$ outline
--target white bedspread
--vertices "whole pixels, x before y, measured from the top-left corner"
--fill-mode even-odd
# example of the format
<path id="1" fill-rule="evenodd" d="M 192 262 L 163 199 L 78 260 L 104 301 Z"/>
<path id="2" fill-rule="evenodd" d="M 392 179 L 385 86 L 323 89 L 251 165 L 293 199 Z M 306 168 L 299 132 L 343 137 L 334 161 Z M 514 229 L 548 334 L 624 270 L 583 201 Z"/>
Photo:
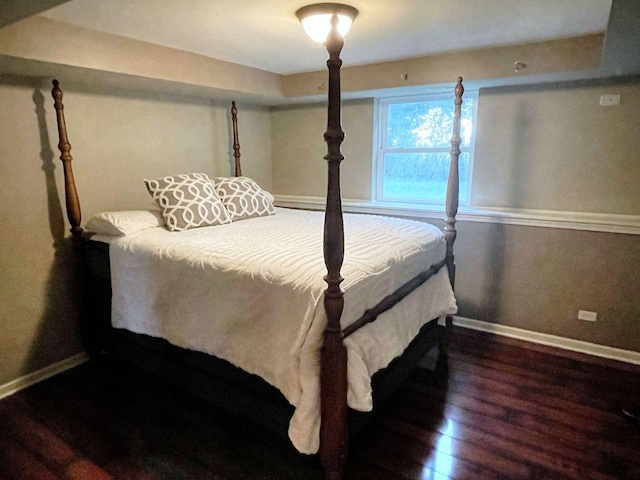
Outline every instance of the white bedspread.
<path id="1" fill-rule="evenodd" d="M 322 300 L 326 270 L 322 253 L 323 212 L 278 209 L 276 215 L 173 233 L 161 227 L 144 230 L 112 240 L 110 250 L 113 295 L 112 326 L 166 339 L 174 345 L 213 354 L 261 377 L 280 390 L 296 409 L 290 423 L 289 435 L 296 448 L 303 453 L 315 453 L 319 445 L 319 351 L 326 319 Z M 387 295 L 428 267 L 444 259 L 445 245 L 441 230 L 426 223 L 369 215 L 345 215 L 345 258 L 342 270 L 345 299 L 342 326 L 347 326 Z M 373 323 L 364 327 L 345 340 L 348 353 L 349 406 L 366 412 L 372 408 L 370 377 L 403 351 L 424 324 L 430 320 L 457 311 L 446 268 L 442 268 L 440 272 Z"/>

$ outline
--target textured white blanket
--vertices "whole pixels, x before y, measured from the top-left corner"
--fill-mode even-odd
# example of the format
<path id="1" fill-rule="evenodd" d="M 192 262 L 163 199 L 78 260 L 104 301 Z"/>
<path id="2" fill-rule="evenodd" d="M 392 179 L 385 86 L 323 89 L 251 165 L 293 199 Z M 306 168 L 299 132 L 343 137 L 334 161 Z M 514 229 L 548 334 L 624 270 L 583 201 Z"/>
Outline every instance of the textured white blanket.
<path id="1" fill-rule="evenodd" d="M 296 448 L 303 453 L 316 453 L 319 443 L 319 351 L 326 320 L 322 299 L 326 271 L 322 253 L 323 212 L 278 209 L 276 215 L 180 232 L 170 232 L 161 227 L 144 230 L 112 240 L 110 250 L 113 295 L 112 326 L 167 339 L 173 345 L 213 354 L 261 377 L 280 390 L 296 409 L 290 423 L 289 435 Z M 419 222 L 369 215 L 345 215 L 345 260 L 342 270 L 345 299 L 342 326 L 347 326 L 387 295 L 428 267 L 444 258 L 445 250 L 443 235 L 436 227 Z M 349 406 L 366 412 L 372 408 L 370 379 L 377 370 L 385 367 L 406 348 L 422 326 L 430 320 L 456 311 L 456 303 L 444 269 L 373 323 L 359 330 L 344 341 L 348 351 Z"/>

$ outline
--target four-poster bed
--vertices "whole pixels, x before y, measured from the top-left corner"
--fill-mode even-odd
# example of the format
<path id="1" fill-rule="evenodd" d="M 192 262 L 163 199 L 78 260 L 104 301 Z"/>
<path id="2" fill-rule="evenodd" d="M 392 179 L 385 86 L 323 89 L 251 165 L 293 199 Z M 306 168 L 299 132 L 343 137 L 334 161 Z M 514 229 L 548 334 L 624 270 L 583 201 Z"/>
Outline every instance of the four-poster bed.
<path id="1" fill-rule="evenodd" d="M 346 458 L 348 436 L 357 434 L 370 414 L 349 409 L 351 390 L 349 370 L 356 351 L 368 342 L 361 332 L 373 330 L 369 325 L 385 325 L 395 312 L 415 312 L 413 305 L 424 305 L 428 287 L 442 277 L 453 288 L 455 273 L 453 246 L 456 236 L 455 219 L 458 203 L 458 162 L 460 139 L 460 109 L 463 91 L 461 77 L 456 84 L 454 130 L 451 142 L 451 162 L 446 204 L 446 225 L 443 238 L 444 256 L 428 261 L 416 272 L 391 288 L 385 284 L 382 299 L 363 307 L 358 315 L 345 311 L 345 290 L 353 298 L 349 275 L 344 286 L 341 271 L 345 257 L 344 218 L 340 195 L 340 145 L 344 136 L 340 124 L 339 54 L 342 46 L 341 39 L 334 38 L 326 43 L 330 54 L 329 75 L 328 127 L 326 133 L 328 170 L 327 205 L 324 217 L 323 261 L 326 266 L 324 308 L 304 329 L 321 328 L 317 343 L 310 342 L 311 364 L 319 362 L 319 392 L 311 391 L 319 397 L 309 410 L 319 409 L 319 445 L 317 450 L 328 479 L 341 478 Z M 108 242 L 83 239 L 79 201 L 71 166 L 71 158 L 59 83 L 54 80 L 53 94 L 57 116 L 61 156 L 64 165 L 65 193 L 68 217 L 74 239 L 83 244 L 87 267 L 87 320 L 92 330 L 88 347 L 93 358 L 103 351 L 116 355 L 168 379 L 254 421 L 265 424 L 278 432 L 288 430 L 293 441 L 290 421 L 297 413 L 291 393 L 273 378 L 259 378 L 251 368 L 239 368 L 235 357 L 229 362 L 205 352 L 159 338 L 157 334 L 146 335 L 112 327 L 112 281 L 117 287 L 119 275 L 109 257 L 110 249 L 113 261 L 119 241 Z M 440 308 L 434 316 L 422 320 L 403 347 L 404 353 L 371 373 L 372 411 L 379 408 L 426 353 L 439 342 L 443 355 L 452 312 L 450 307 Z M 233 139 L 236 176 L 241 175 L 236 106 L 232 105 Z M 408 263 L 398 265 L 398 271 L 410 271 L 426 254 L 419 250 Z M 297 212 L 292 223 L 306 223 L 306 213 Z M 159 227 L 153 230 L 157 236 L 178 235 Z M 376 291 L 364 277 L 360 291 Z M 445 316 L 447 325 L 438 332 L 437 319 Z M 419 228 L 405 220 L 397 229 Z M 271 217 L 261 217 L 261 226 L 273 221 Z M 350 217 L 346 225 L 357 224 L 357 220 Z M 301 347 L 300 365 L 305 362 Z M 290 215 L 278 212 L 274 217 Z M 253 222 L 259 219 L 249 219 L 242 222 Z M 232 268 L 216 264 L 221 269 Z M 361 241 L 367 242 L 367 233 Z"/>

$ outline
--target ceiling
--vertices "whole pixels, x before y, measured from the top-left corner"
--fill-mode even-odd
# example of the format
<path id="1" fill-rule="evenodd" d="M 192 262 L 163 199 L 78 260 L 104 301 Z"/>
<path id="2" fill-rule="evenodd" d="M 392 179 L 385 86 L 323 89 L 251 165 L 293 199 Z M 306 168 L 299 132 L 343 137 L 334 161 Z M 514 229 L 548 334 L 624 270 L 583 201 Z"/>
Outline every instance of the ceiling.
<path id="1" fill-rule="evenodd" d="M 309 3 L 303 0 L 71 0 L 41 14 L 51 19 L 90 29 L 105 32 L 281 74 L 288 74 L 320 70 L 326 58 L 326 52 L 305 35 L 294 14 L 298 8 Z M 353 66 L 423 56 L 448 51 L 525 43 L 605 32 L 613 0 L 354 0 L 349 3 L 361 11 L 349 34 L 342 55 L 345 65 Z"/>

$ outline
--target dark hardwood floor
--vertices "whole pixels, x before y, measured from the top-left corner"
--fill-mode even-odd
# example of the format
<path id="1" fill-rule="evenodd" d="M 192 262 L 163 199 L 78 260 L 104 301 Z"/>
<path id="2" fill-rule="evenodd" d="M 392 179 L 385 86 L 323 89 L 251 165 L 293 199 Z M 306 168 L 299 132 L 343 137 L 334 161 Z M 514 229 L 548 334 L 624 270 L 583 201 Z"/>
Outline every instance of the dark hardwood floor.
<path id="1" fill-rule="evenodd" d="M 352 444 L 346 478 L 351 479 L 582 479 L 640 480 L 640 426 L 621 416 L 620 405 L 640 404 L 640 367 L 594 358 L 456 328 L 447 367 L 436 371 L 417 368 L 407 383 Z M 0 401 L 0 480 L 55 479 L 322 479 L 317 459 L 297 454 L 286 440 L 245 422 L 235 420 L 234 416 L 118 362 L 109 360 L 97 373 L 86 364 Z"/>

